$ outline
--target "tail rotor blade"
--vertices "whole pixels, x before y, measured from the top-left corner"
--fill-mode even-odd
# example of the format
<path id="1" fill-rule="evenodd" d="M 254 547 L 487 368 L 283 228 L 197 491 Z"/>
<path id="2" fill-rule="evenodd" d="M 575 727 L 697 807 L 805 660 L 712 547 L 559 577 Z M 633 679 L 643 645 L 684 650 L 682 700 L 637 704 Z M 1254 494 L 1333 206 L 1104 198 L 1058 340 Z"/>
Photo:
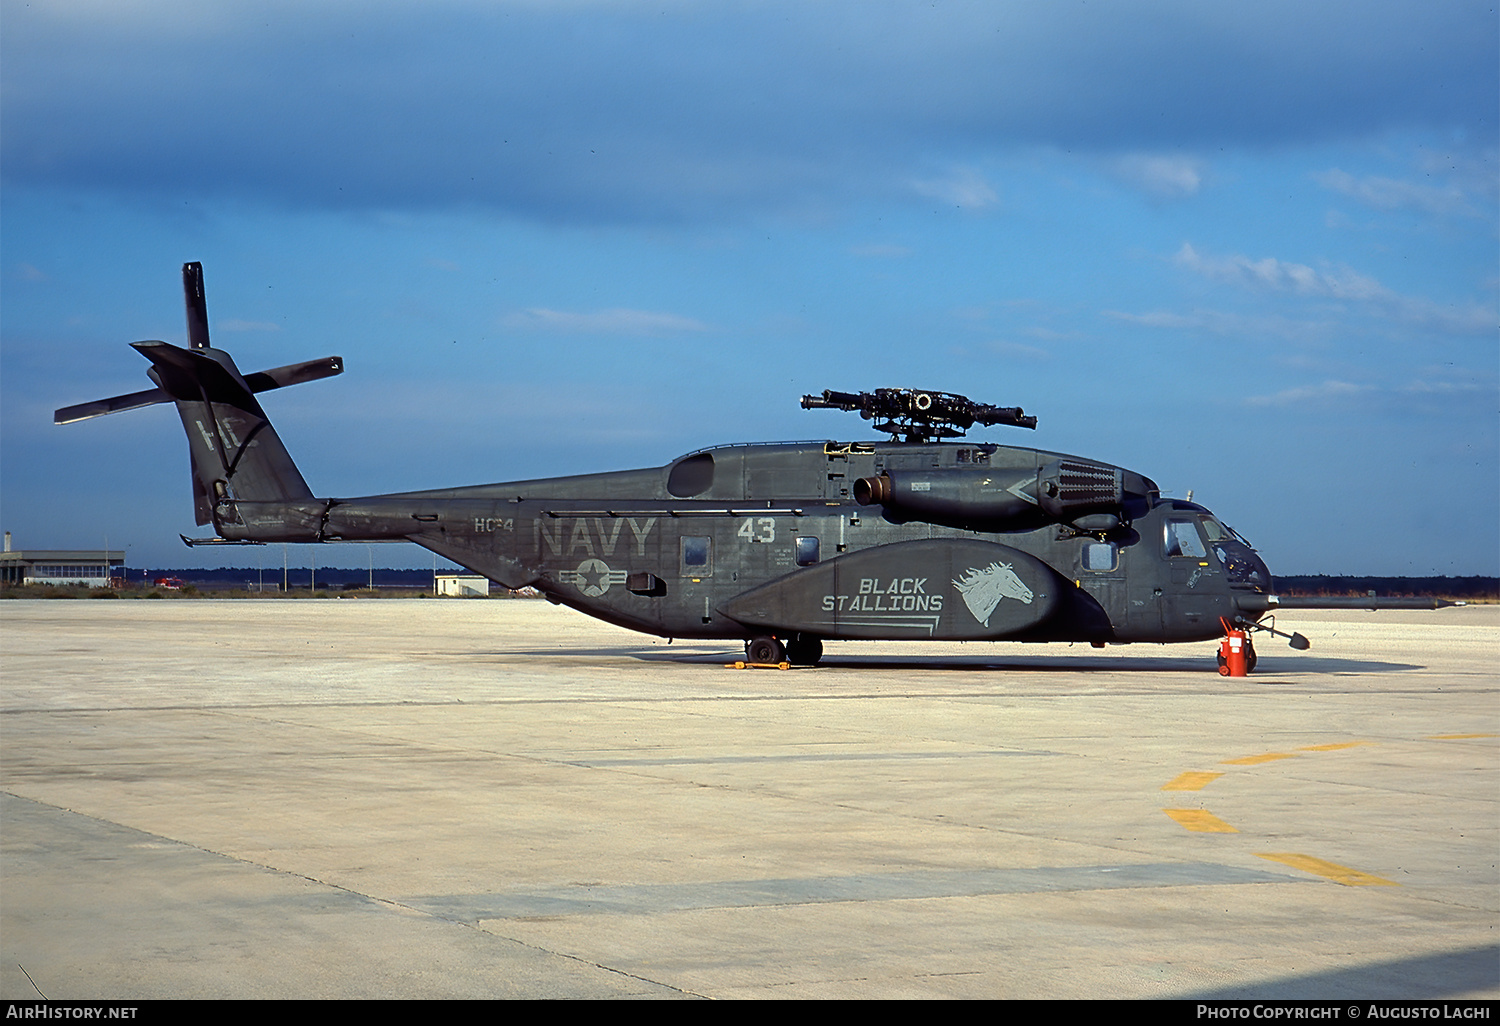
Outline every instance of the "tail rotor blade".
<path id="1" fill-rule="evenodd" d="M 198 261 L 183 264 L 183 281 L 189 348 L 195 350 L 206 349 L 210 346 L 202 266 Z"/>
<path id="2" fill-rule="evenodd" d="M 54 424 L 68 424 L 104 415 L 171 401 L 171 397 L 160 387 L 63 408 L 54 411 Z"/>

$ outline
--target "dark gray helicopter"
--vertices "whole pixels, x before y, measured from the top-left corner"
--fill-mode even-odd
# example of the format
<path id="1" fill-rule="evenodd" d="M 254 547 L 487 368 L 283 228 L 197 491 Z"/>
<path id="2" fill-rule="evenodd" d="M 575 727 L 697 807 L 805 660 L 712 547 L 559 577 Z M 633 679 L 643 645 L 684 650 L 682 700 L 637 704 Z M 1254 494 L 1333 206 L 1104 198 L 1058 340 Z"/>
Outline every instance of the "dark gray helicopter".
<path id="1" fill-rule="evenodd" d="M 816 664 L 828 639 L 1078 641 L 1092 644 L 1210 640 L 1231 627 L 1280 634 L 1301 649 L 1309 642 L 1260 623 L 1278 604 L 1269 570 L 1248 543 L 1201 505 L 1161 496 L 1155 482 L 1129 470 L 1069 455 L 960 439 L 975 424 L 1035 428 L 1036 418 L 948 393 L 900 389 L 804 396 L 802 407 L 857 411 L 890 440 L 730 445 L 699 450 L 657 468 L 353 498 L 315 498 L 255 397 L 259 392 L 342 373 L 338 356 L 242 375 L 228 353 L 210 346 L 201 264 L 183 265 L 189 348 L 149 340 L 132 344 L 150 363 L 155 388 L 56 411 L 57 424 L 164 402 L 175 402 L 189 440 L 196 522 L 214 526 L 217 538 L 184 540 L 188 545 L 408 540 L 509 588 L 534 587 L 549 599 L 623 627 L 666 637 L 744 640 L 750 662 Z M 1359 604 L 1433 606 L 1432 601 L 1370 599 Z"/>

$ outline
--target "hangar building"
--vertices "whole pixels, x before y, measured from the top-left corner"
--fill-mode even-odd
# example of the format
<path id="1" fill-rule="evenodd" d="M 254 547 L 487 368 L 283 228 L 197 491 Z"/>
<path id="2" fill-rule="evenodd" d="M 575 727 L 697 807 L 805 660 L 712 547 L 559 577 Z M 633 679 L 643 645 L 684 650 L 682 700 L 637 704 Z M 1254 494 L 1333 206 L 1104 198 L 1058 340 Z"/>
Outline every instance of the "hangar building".
<path id="1" fill-rule="evenodd" d="M 124 551 L 102 550 L 12 550 L 10 532 L 4 532 L 4 550 L 0 554 L 0 584 L 75 585 L 94 587 L 108 587 L 112 577 L 124 577 Z"/>

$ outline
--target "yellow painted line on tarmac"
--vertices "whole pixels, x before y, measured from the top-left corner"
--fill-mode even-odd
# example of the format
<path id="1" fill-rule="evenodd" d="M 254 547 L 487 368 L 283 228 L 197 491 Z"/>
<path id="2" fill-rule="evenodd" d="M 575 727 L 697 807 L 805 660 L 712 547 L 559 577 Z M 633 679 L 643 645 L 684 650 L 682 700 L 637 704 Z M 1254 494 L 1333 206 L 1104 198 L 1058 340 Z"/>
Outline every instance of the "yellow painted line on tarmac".
<path id="1" fill-rule="evenodd" d="M 1397 882 L 1304 854 L 1294 853 L 1256 853 L 1258 857 L 1279 862 L 1300 870 L 1324 877 L 1346 886 L 1400 886 Z M 1220 765 L 1247 766 L 1300 757 L 1300 752 L 1331 752 L 1380 743 L 1366 740 L 1305 746 L 1295 752 L 1271 752 L 1221 761 Z M 1205 810 L 1197 809 L 1162 809 L 1164 813 L 1186 829 L 1194 832 L 1239 833 L 1238 829 Z M 1219 772 L 1185 771 L 1161 787 L 1161 791 L 1198 791 L 1224 774 Z M 1491 732 L 1469 734 L 1430 735 L 1427 740 L 1457 740 L 1499 737 Z"/>
<path id="2" fill-rule="evenodd" d="M 1295 753 L 1281 753 L 1274 752 L 1222 761 L 1222 765 L 1254 765 L 1279 760 L 1300 757 Z"/>
<path id="3" fill-rule="evenodd" d="M 1187 771 L 1181 774 L 1161 787 L 1162 791 L 1195 791 L 1199 790 L 1224 774 L 1216 772 Z"/>
<path id="4" fill-rule="evenodd" d="M 1237 833 L 1237 829 L 1205 810 L 1193 809 L 1164 809 L 1163 812 L 1188 830 L 1196 832 Z"/>
<path id="5" fill-rule="evenodd" d="M 1396 882 L 1344 866 L 1299 853 L 1256 853 L 1257 857 L 1282 863 L 1297 869 L 1327 878 L 1337 883 L 1348 886 L 1400 886 Z"/>

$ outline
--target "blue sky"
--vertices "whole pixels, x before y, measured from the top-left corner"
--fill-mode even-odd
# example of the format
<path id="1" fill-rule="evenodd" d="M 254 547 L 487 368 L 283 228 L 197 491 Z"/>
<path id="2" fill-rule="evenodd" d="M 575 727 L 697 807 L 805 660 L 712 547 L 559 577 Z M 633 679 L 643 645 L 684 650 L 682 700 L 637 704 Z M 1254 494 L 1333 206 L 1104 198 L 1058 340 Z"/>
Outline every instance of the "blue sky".
<path id="1" fill-rule="evenodd" d="M 344 376 L 267 395 L 264 404 L 318 495 L 354 495 L 661 464 L 700 445 L 734 441 L 868 436 L 857 417 L 797 407 L 803 392 L 913 386 L 958 392 L 1039 415 L 1039 430 L 989 429 L 978 436 L 1117 462 L 1208 505 L 1248 537 L 1277 573 L 1500 574 L 1500 189 L 1500 23 L 1491 2 L 1254 3 L 1138 2 L 466 2 L 0 2 L 0 519 L 22 548 L 127 546 L 132 566 L 255 564 L 254 549 L 184 550 L 176 534 L 195 534 L 181 426 L 166 406 L 55 428 L 53 408 L 149 386 L 130 340 L 184 341 L 179 265 L 204 262 L 213 339 L 247 371 L 335 353 L 347 360 Z M 364 566 L 365 546 L 323 546 L 320 564 Z M 428 565 L 428 555 L 405 545 L 376 552 L 384 565 Z"/>

